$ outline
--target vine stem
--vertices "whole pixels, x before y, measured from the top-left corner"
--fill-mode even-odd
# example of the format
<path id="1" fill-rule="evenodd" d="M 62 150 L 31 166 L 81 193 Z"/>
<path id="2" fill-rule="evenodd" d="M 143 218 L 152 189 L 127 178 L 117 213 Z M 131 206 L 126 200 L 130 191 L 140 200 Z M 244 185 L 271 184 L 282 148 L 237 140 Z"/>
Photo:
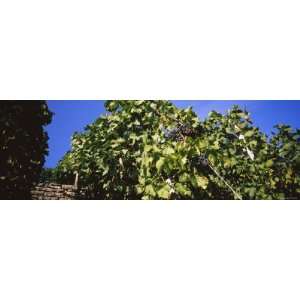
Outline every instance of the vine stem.
<path id="1" fill-rule="evenodd" d="M 213 167 L 209 161 L 208 164 L 211 169 L 225 184 L 233 193 L 239 200 L 243 200 L 240 194 L 235 191 L 232 186 L 228 183 L 227 182 Z"/>

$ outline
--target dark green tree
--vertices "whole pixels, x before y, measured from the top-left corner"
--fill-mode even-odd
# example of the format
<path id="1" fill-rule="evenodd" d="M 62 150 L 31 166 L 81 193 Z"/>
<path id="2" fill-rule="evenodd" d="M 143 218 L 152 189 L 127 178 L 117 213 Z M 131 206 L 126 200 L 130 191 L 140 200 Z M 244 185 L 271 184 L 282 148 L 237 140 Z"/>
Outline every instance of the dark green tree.
<path id="1" fill-rule="evenodd" d="M 52 114 L 49 110 L 46 101 L 20 101 L 11 100 L 0 102 L 0 195 L 1 199 L 30 199 L 30 190 L 38 181 L 45 159 L 45 157 L 48 153 L 48 136 L 43 127 L 51 122 Z"/>

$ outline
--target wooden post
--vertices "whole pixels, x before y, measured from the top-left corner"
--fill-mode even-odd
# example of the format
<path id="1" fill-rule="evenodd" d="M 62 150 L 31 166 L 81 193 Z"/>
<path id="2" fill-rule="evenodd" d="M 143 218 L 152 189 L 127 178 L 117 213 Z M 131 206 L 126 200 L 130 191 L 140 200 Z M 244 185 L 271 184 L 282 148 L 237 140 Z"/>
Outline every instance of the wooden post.
<path id="1" fill-rule="evenodd" d="M 74 186 L 76 190 L 78 187 L 78 180 L 79 176 L 77 170 L 75 173 L 75 179 Z"/>

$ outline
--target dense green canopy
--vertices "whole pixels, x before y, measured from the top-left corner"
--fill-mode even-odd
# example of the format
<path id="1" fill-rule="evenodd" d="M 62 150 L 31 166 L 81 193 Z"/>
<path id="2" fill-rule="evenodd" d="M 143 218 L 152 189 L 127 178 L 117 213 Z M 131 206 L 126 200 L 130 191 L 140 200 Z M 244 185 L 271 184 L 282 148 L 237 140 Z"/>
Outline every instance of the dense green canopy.
<path id="1" fill-rule="evenodd" d="M 39 179 L 40 173 L 45 160 L 44 157 L 47 153 L 48 146 L 47 143 L 48 137 L 42 126 L 51 123 L 52 114 L 49 110 L 45 101 L 11 101 L 1 101 L 0 106 L 0 197 L 3 199 L 29 199 L 30 195 L 29 192 L 31 188 Z"/>
<path id="2" fill-rule="evenodd" d="M 284 125 L 277 126 L 277 131 L 269 138 L 252 124 L 249 114 L 235 106 L 227 114 L 223 115 L 213 111 L 201 122 L 191 108 L 182 110 L 177 108 L 169 101 L 140 101 L 106 101 L 106 108 L 109 113 L 87 126 L 83 133 L 74 135 L 72 139 L 72 150 L 65 155 L 55 171 L 61 178 L 73 177 L 75 172 L 79 172 L 79 184 L 89 187 L 90 197 L 101 199 L 273 199 L 300 198 L 300 132 Z"/>

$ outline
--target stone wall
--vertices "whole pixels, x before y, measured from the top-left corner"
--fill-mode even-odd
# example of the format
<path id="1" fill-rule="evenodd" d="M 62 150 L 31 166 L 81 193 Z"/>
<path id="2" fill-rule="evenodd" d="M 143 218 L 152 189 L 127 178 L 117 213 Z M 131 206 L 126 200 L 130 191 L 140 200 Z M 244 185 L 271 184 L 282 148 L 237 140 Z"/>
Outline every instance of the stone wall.
<path id="1" fill-rule="evenodd" d="M 80 196 L 81 192 L 72 185 L 64 185 L 52 183 L 39 183 L 31 192 L 31 196 L 33 200 L 70 200 L 82 198 Z"/>

